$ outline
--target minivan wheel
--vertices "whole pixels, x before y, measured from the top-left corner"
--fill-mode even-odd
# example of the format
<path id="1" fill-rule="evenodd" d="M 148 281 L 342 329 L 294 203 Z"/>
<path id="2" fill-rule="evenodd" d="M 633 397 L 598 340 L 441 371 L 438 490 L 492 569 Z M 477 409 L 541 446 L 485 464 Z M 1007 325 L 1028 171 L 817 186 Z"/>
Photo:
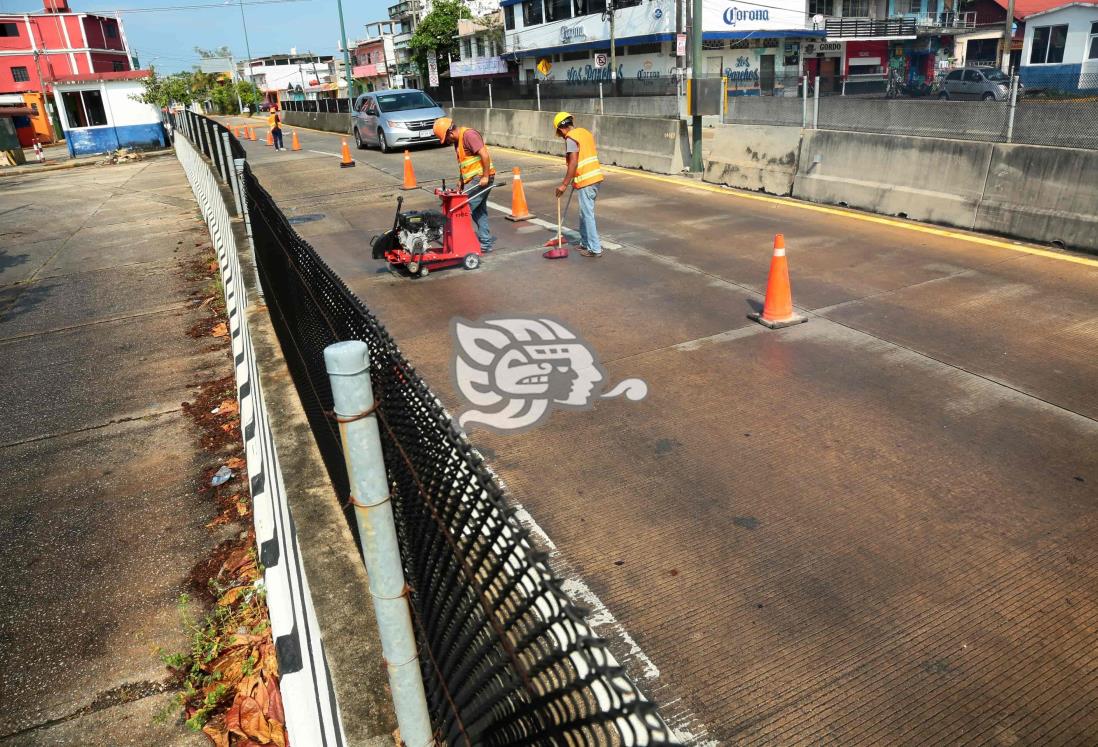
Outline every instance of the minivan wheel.
<path id="1" fill-rule="evenodd" d="M 361 150 L 367 148 L 361 137 L 359 130 L 355 127 L 353 132 L 356 148 Z"/>
<path id="2" fill-rule="evenodd" d="M 379 149 L 383 153 L 390 153 L 391 149 L 388 143 L 387 144 L 386 136 L 383 130 L 379 129 L 377 134 L 378 134 Z"/>
<path id="3" fill-rule="evenodd" d="M 944 91 L 939 94 L 939 100 L 949 100 L 949 93 Z"/>
<path id="4" fill-rule="evenodd" d="M 987 92 L 983 94 L 982 99 L 984 101 L 991 101 L 995 99 L 995 98 L 994 94 L 990 92 Z"/>

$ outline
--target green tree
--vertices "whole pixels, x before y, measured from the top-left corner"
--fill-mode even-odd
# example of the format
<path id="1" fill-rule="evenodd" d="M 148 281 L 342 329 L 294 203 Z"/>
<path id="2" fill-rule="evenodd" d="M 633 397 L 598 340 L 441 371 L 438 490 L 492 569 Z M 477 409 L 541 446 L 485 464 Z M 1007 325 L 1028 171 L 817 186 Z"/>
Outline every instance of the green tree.
<path id="1" fill-rule="evenodd" d="M 197 98 L 193 87 L 190 73 L 178 73 L 164 77 L 160 76 L 154 67 L 150 67 L 150 75 L 142 81 L 144 89 L 141 94 L 135 95 L 131 98 L 162 108 L 177 105 L 187 106 L 194 102 Z"/>
<path id="2" fill-rule="evenodd" d="M 458 57 L 457 27 L 459 19 L 472 19 L 472 13 L 461 0 L 436 0 L 431 10 L 419 24 L 409 42 L 413 57 L 422 77 L 427 78 L 427 60 L 429 54 L 437 54 L 440 74 L 448 70 L 447 53 Z"/>
<path id="3" fill-rule="evenodd" d="M 223 46 L 213 50 L 208 50 L 195 45 L 194 50 L 201 59 L 224 59 L 229 60 L 232 56 L 232 50 L 227 46 Z"/>

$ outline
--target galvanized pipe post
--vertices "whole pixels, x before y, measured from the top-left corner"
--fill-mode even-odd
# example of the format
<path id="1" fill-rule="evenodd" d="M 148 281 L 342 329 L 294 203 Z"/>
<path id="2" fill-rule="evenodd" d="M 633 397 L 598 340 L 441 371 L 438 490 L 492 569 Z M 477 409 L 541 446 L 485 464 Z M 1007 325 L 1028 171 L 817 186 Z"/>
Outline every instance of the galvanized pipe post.
<path id="1" fill-rule="evenodd" d="M 369 350 L 364 342 L 353 340 L 332 344 L 324 350 L 325 364 L 331 383 L 335 414 L 340 421 L 339 425 L 361 547 L 367 571 L 389 681 L 402 740 L 411 747 L 434 744 L 414 635 L 410 611 L 376 415 L 370 412 L 375 404 L 369 372 Z"/>
<path id="2" fill-rule="evenodd" d="M 813 115 L 813 129 L 818 129 L 820 97 L 820 76 L 817 75 L 815 79 L 814 104 Z"/>
<path id="3" fill-rule="evenodd" d="M 1006 143 L 1012 143 L 1015 118 L 1017 103 L 1017 99 L 1019 84 L 1019 78 L 1016 74 L 1011 77 L 1010 99 L 1006 138 Z"/>
<path id="4" fill-rule="evenodd" d="M 535 86 L 536 90 L 537 106 L 537 111 L 541 111 L 541 104 L 540 85 L 540 81 L 537 81 Z"/>
<path id="5" fill-rule="evenodd" d="M 247 237 L 251 242 L 252 236 L 252 232 L 249 209 L 244 177 L 244 172 L 245 158 L 234 159 L 234 168 L 237 184 L 237 190 L 241 207 L 241 214 L 243 218 Z"/>
<path id="6" fill-rule="evenodd" d="M 226 174 L 226 181 L 230 187 L 233 193 L 237 216 L 243 216 L 242 203 L 242 196 L 240 192 L 240 183 L 236 176 L 236 170 L 233 164 L 228 131 L 222 131 L 221 136 L 224 154 Z"/>
<path id="7" fill-rule="evenodd" d="M 802 92 L 802 129 L 807 129 L 808 113 L 808 90 L 809 80 L 806 74 L 803 79 Z"/>
<path id="8" fill-rule="evenodd" d="M 454 88 L 452 83 L 450 86 L 451 99 L 452 109 L 456 107 L 456 102 Z"/>
<path id="9" fill-rule="evenodd" d="M 489 109 L 493 108 L 493 101 L 492 86 L 490 82 L 487 84 L 489 104 Z"/>
<path id="10" fill-rule="evenodd" d="M 603 83 L 600 81 L 598 85 L 599 95 L 599 112 L 601 116 L 605 114 L 604 106 L 603 87 Z"/>

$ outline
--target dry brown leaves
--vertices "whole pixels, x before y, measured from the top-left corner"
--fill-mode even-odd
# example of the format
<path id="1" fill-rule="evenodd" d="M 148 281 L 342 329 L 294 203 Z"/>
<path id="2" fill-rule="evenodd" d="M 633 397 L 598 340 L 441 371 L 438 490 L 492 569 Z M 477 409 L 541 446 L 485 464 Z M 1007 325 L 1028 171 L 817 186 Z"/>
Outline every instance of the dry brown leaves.
<path id="1" fill-rule="evenodd" d="M 208 697 L 217 697 L 217 689 L 221 688 L 221 702 L 228 707 L 212 715 L 202 730 L 216 747 L 247 747 L 251 745 L 268 745 L 287 747 L 284 710 L 279 688 L 278 664 L 269 626 L 264 624 L 267 613 L 262 597 L 254 592 L 260 571 L 250 542 L 230 552 L 215 579 L 222 590 L 215 604 L 232 612 L 221 635 L 217 656 L 201 667 L 204 673 L 212 675 L 207 686 L 196 693 L 188 710 L 188 718 Z"/>
<path id="2" fill-rule="evenodd" d="M 226 323 L 222 322 L 217 324 L 213 327 L 211 331 L 211 335 L 218 338 L 225 337 L 229 334 L 228 329 Z"/>

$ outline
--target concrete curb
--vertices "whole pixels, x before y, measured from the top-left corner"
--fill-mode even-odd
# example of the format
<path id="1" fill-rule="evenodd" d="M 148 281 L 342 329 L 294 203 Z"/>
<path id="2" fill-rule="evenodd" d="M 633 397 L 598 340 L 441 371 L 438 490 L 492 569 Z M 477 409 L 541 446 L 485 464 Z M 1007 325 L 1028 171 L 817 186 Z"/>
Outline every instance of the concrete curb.
<path id="1" fill-rule="evenodd" d="M 13 177 L 58 171 L 90 166 L 100 165 L 103 155 L 70 160 L 62 163 L 41 165 L 28 163 L 20 166 L 0 169 L 0 177 Z M 142 160 L 151 160 L 174 154 L 174 149 L 163 149 L 142 154 Z"/>

